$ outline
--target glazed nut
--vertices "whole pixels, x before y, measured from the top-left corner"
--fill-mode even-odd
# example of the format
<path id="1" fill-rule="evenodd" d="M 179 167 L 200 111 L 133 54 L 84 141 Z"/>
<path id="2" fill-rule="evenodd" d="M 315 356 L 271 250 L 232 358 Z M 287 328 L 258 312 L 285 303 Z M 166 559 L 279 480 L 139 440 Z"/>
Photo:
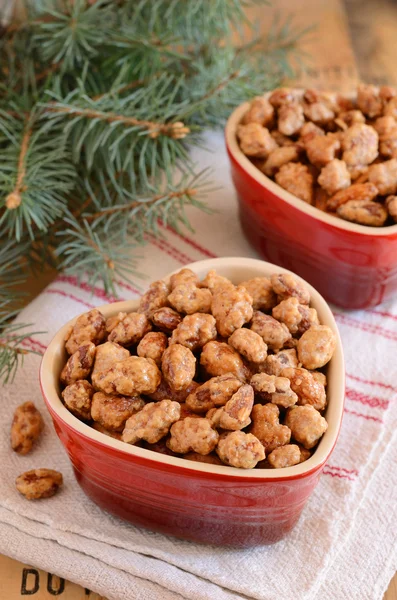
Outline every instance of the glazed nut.
<path id="1" fill-rule="evenodd" d="M 298 346 L 297 350 L 300 363 L 307 369 L 314 370 L 322 367 L 327 364 L 332 357 L 336 346 L 336 337 L 332 330 L 327 325 L 317 325 L 309 328 L 301 337 L 298 342 Z"/>
<path id="2" fill-rule="evenodd" d="M 245 114 L 242 121 L 244 125 L 251 123 L 257 123 L 262 126 L 265 126 L 272 122 L 274 115 L 274 108 L 266 98 L 259 96 L 261 97 L 256 97 L 251 101 L 250 106 L 248 110 Z"/>
<path id="3" fill-rule="evenodd" d="M 328 98 L 314 90 L 307 90 L 304 95 L 304 102 L 303 106 L 304 110 L 304 114 L 307 119 L 317 124 L 324 125 L 328 123 L 334 119 L 335 115 L 332 104 Z"/>
<path id="4" fill-rule="evenodd" d="M 180 407 L 179 403 L 169 400 L 164 400 L 158 403 L 147 403 L 144 408 L 129 418 L 126 423 L 122 436 L 122 441 L 133 444 L 140 440 L 144 440 L 150 443 L 156 443 L 167 434 L 172 424 L 179 420 L 180 414 Z"/>
<path id="5" fill-rule="evenodd" d="M 359 84 L 357 92 L 357 104 L 359 109 L 366 115 L 370 118 L 373 118 L 381 115 L 383 107 L 382 99 L 379 93 L 380 92 L 379 87 L 373 85 L 365 84 Z"/>
<path id="6" fill-rule="evenodd" d="M 342 205 L 350 201 L 371 201 L 378 195 L 378 189 L 372 182 L 367 182 L 365 183 L 357 183 L 339 191 L 328 200 L 327 204 L 328 210 L 337 210 Z"/>
<path id="7" fill-rule="evenodd" d="M 355 183 L 366 183 L 368 180 L 368 175 L 369 169 L 368 165 L 347 165 L 347 169 L 350 175 L 351 181 Z"/>
<path id="8" fill-rule="evenodd" d="M 308 120 L 303 126 L 300 131 L 299 140 L 300 145 L 304 147 L 309 140 L 317 136 L 325 135 L 324 130 L 312 122 Z"/>
<path id="9" fill-rule="evenodd" d="M 28 500 L 33 500 L 45 498 L 48 498 L 54 495 L 63 484 L 63 479 L 62 474 L 57 471 L 49 469 L 42 468 L 25 472 L 18 476 L 15 482 L 17 490 Z"/>
<path id="10" fill-rule="evenodd" d="M 280 302 L 277 306 L 273 308 L 272 313 L 273 317 L 286 325 L 291 334 L 302 333 L 308 329 L 311 325 L 319 324 L 319 322 L 316 310 L 305 305 L 300 304 L 298 298 L 294 297 L 290 297 Z"/>
<path id="11" fill-rule="evenodd" d="M 168 345 L 168 338 L 164 333 L 160 332 L 149 332 L 142 338 L 138 345 L 137 350 L 137 355 L 144 358 L 149 358 L 153 360 L 159 368 L 160 367 L 163 354 Z"/>
<path id="12" fill-rule="evenodd" d="M 153 312 L 151 318 L 152 324 L 159 329 L 167 333 L 172 332 L 178 326 L 182 319 L 181 315 L 173 309 L 168 307 L 163 307 Z"/>
<path id="13" fill-rule="evenodd" d="M 268 401 L 280 407 L 287 408 L 297 403 L 298 397 L 296 393 L 291 389 L 289 379 L 285 375 L 279 376 L 269 375 L 265 373 L 259 373 L 252 376 L 250 383 L 254 390 L 263 400 Z"/>
<path id="14" fill-rule="evenodd" d="M 380 195 L 395 194 L 397 190 L 397 159 L 393 159 L 379 164 L 373 165 L 369 168 L 368 177 L 371 185 L 372 185 L 378 190 Z M 365 200 L 371 200 L 374 198 L 367 198 L 366 196 Z"/>
<path id="15" fill-rule="evenodd" d="M 300 463 L 304 462 L 309 459 L 311 455 L 311 451 L 310 450 L 305 448 L 301 445 L 300 444 L 298 445 L 300 452 Z"/>
<path id="16" fill-rule="evenodd" d="M 180 404 L 180 416 L 179 420 L 185 419 L 187 417 L 191 417 L 198 418 L 201 416 L 200 415 L 192 411 L 185 402 L 184 402 Z"/>
<path id="17" fill-rule="evenodd" d="M 190 268 L 184 268 L 178 272 L 174 274 L 170 277 L 170 291 L 174 290 L 177 286 L 182 285 L 191 285 L 198 286 L 199 282 L 199 278 Z"/>
<path id="18" fill-rule="evenodd" d="M 234 286 L 230 280 L 225 277 L 220 275 L 214 270 L 210 270 L 205 277 L 201 283 L 201 287 L 208 288 L 214 294 L 215 289 L 222 287 L 230 288 L 234 289 Z"/>
<path id="19" fill-rule="evenodd" d="M 159 309 L 168 305 L 169 288 L 168 284 L 161 280 L 152 283 L 146 293 L 142 297 L 140 301 L 138 312 L 146 314 L 149 317 L 151 317 L 155 311 Z"/>
<path id="20" fill-rule="evenodd" d="M 117 315 L 110 317 L 106 319 L 106 323 L 105 328 L 106 326 L 106 332 L 110 333 L 127 315 L 127 313 L 123 312 L 119 312 Z"/>
<path id="21" fill-rule="evenodd" d="M 122 431 L 128 418 L 139 411 L 145 406 L 145 402 L 140 397 L 131 397 L 108 395 L 101 392 L 98 392 L 93 395 L 91 409 L 91 415 L 93 420 L 98 423 L 104 428 L 109 431 Z"/>
<path id="22" fill-rule="evenodd" d="M 307 166 L 300 163 L 289 162 L 289 163 L 282 165 L 281 167 L 275 176 L 276 183 L 289 192 L 309 204 L 312 204 L 313 198 L 313 176 Z"/>
<path id="23" fill-rule="evenodd" d="M 386 199 L 385 203 L 389 214 L 394 221 L 395 222 L 397 222 L 397 196 L 393 195 L 389 195 Z"/>
<path id="24" fill-rule="evenodd" d="M 267 277 L 257 277 L 240 283 L 240 286 L 245 288 L 249 295 L 252 297 L 253 301 L 252 305 L 254 310 L 262 310 L 267 311 L 272 309 L 277 304 L 277 300 L 270 281 Z"/>
<path id="25" fill-rule="evenodd" d="M 216 451 L 219 457 L 225 464 L 239 468 L 250 469 L 254 468 L 258 462 L 265 459 L 265 452 L 263 446 L 260 442 L 254 435 L 240 431 L 235 431 L 227 434 L 223 434 L 220 438 Z"/>
<path id="26" fill-rule="evenodd" d="M 252 423 L 250 427 L 250 431 L 263 445 L 267 453 L 272 452 L 275 448 L 290 443 L 291 431 L 289 426 L 279 424 L 279 409 L 277 405 L 269 403 L 264 405 L 258 404 L 254 404 L 251 414 Z"/>
<path id="27" fill-rule="evenodd" d="M 397 96 L 397 90 L 395 87 L 387 85 L 382 85 L 380 88 L 379 94 L 380 98 L 384 101 L 389 101 Z"/>
<path id="28" fill-rule="evenodd" d="M 96 349 L 94 364 L 91 375 L 91 380 L 95 389 L 97 389 L 103 376 L 105 376 L 108 370 L 116 363 L 129 358 L 130 354 L 128 350 L 117 344 L 110 342 L 106 342 L 99 345 Z"/>
<path id="29" fill-rule="evenodd" d="M 217 329 L 220 335 L 224 337 L 228 337 L 237 329 L 241 328 L 243 325 L 251 320 L 253 313 L 252 303 L 253 299 L 244 287 L 240 286 L 234 288 L 226 288 L 216 289 L 212 298 L 211 311 L 216 321 Z"/>
<path id="30" fill-rule="evenodd" d="M 200 313 L 210 313 L 212 297 L 210 290 L 203 288 L 204 289 L 198 288 L 194 283 L 187 283 L 185 284 L 181 284 L 176 286 L 168 297 L 168 301 L 174 309 L 181 313 L 189 314 Z"/>
<path id="31" fill-rule="evenodd" d="M 285 164 L 298 160 L 300 154 L 299 149 L 296 145 L 290 145 L 288 146 L 284 146 L 277 148 L 271 152 L 261 168 L 261 169 L 266 175 L 270 177 L 274 176 L 277 171 Z"/>
<path id="32" fill-rule="evenodd" d="M 267 355 L 267 346 L 260 335 L 249 329 L 243 328 L 235 330 L 228 340 L 228 344 L 231 346 L 249 361 L 256 364 L 264 362 Z"/>
<path id="33" fill-rule="evenodd" d="M 118 323 L 111 332 L 108 337 L 109 342 L 117 343 L 123 346 L 130 346 L 138 343 L 152 328 L 151 324 L 147 316 L 143 313 L 133 312 L 126 315 L 123 320 Z"/>
<path id="34" fill-rule="evenodd" d="M 354 165 L 358 164 L 362 165 L 369 164 L 375 160 L 378 155 L 378 134 L 374 128 L 365 124 L 354 124 L 346 130 L 343 136 L 342 144 L 343 154 L 342 158 L 347 164 Z"/>
<path id="35" fill-rule="evenodd" d="M 377 118 L 373 126 L 377 132 L 381 141 L 384 136 L 388 136 L 396 127 L 396 121 L 393 116 L 383 116 L 378 118 Z"/>
<path id="36" fill-rule="evenodd" d="M 303 368 L 293 368 L 289 367 L 282 370 L 282 377 L 288 378 L 292 390 L 294 391 L 298 398 L 297 405 L 310 405 L 320 411 L 324 409 L 326 405 L 326 396 L 324 384 L 316 378 L 316 374 L 309 371 Z"/>
<path id="37" fill-rule="evenodd" d="M 11 429 L 11 446 L 13 450 L 19 454 L 24 455 L 29 453 L 38 439 L 43 429 L 43 421 L 40 413 L 33 403 L 28 401 L 21 405 L 15 410 Z"/>
<path id="38" fill-rule="evenodd" d="M 325 136 L 316 136 L 306 142 L 305 148 L 309 161 L 313 164 L 319 167 L 323 167 L 328 163 L 336 158 L 336 154 L 341 146 L 340 141 L 332 136 L 328 134 Z"/>
<path id="39" fill-rule="evenodd" d="M 162 439 L 157 442 L 152 444 L 147 442 L 143 441 L 139 444 L 142 447 L 157 453 L 170 456 L 178 456 L 167 447 L 165 439 Z"/>
<path id="40" fill-rule="evenodd" d="M 274 449 L 267 457 L 269 464 L 274 468 L 284 468 L 288 467 L 293 466 L 301 462 L 301 454 L 300 450 L 298 446 L 294 444 L 287 444 L 287 445 Z"/>
<path id="41" fill-rule="evenodd" d="M 388 217 L 388 213 L 385 207 L 378 203 L 370 201 L 350 201 L 340 206 L 337 210 L 337 214 L 346 220 L 369 226 L 379 227 L 385 224 Z"/>
<path id="42" fill-rule="evenodd" d="M 191 351 L 191 350 L 180 344 L 171 344 L 164 352 L 162 358 L 162 372 L 165 380 L 172 390 L 179 391 L 187 388 L 191 383 L 195 375 L 196 365 L 196 359 Z"/>
<path id="43" fill-rule="evenodd" d="M 219 439 L 219 434 L 212 428 L 211 423 L 205 418 L 188 417 L 173 424 L 170 430 L 170 437 L 167 441 L 167 446 L 174 452 L 180 454 L 184 454 L 192 451 L 202 455 L 209 455 L 215 448 Z"/>
<path id="44" fill-rule="evenodd" d="M 105 435 L 114 439 L 117 439 L 121 441 L 122 437 L 120 432 L 110 431 L 103 427 L 98 423 L 97 422 L 93 422 L 92 424 L 92 428 L 99 432 L 104 434 Z"/>
<path id="45" fill-rule="evenodd" d="M 278 130 L 285 135 L 290 136 L 295 134 L 299 132 L 305 121 L 304 116 L 303 109 L 302 105 L 297 102 L 293 102 L 288 104 L 284 104 L 279 108 L 278 113 Z"/>
<path id="46" fill-rule="evenodd" d="M 198 382 L 192 381 L 190 385 L 183 389 L 178 391 L 172 390 L 169 385 L 165 380 L 163 376 L 160 383 L 155 392 L 146 395 L 152 400 L 156 402 L 161 401 L 165 399 L 170 399 L 179 403 L 184 403 L 188 396 L 196 390 L 199 386 Z"/>
<path id="47" fill-rule="evenodd" d="M 261 337 L 267 346 L 273 350 L 277 350 L 282 348 L 287 340 L 291 339 L 291 335 L 285 324 L 281 323 L 269 315 L 264 314 L 260 311 L 255 311 L 251 322 L 250 329 Z"/>
<path id="48" fill-rule="evenodd" d="M 296 91 L 292 89 L 285 87 L 275 89 L 269 97 L 269 103 L 276 108 L 280 107 L 284 104 L 292 102 L 296 99 Z"/>
<path id="49" fill-rule="evenodd" d="M 307 405 L 303 406 L 296 406 L 291 408 L 287 411 L 287 415 L 285 421 L 286 426 L 291 430 L 292 436 L 297 442 L 303 445 L 306 449 L 310 449 L 314 447 L 327 429 L 328 425 L 324 417 L 311 405 Z"/>
<path id="50" fill-rule="evenodd" d="M 363 113 L 359 110 L 352 109 L 344 112 L 340 112 L 337 119 L 335 119 L 335 123 L 339 126 L 344 130 L 356 123 L 365 123 L 365 117 Z"/>
<path id="51" fill-rule="evenodd" d="M 121 361 L 117 362 L 98 378 L 96 382 L 96 388 L 106 394 L 116 394 L 128 396 L 135 396 L 141 394 L 150 394 L 155 392 L 161 381 L 161 374 L 153 360 L 135 356 L 131 356 Z"/>
<path id="52" fill-rule="evenodd" d="M 310 293 L 305 284 L 289 273 L 280 273 L 271 275 L 271 282 L 274 291 L 277 295 L 280 301 L 292 297 L 296 297 L 301 304 L 310 304 Z"/>
<path id="53" fill-rule="evenodd" d="M 277 130 L 275 128 L 272 132 L 271 130 L 271 135 L 275 141 L 278 145 L 283 147 L 290 146 L 295 146 L 297 145 L 295 141 L 287 136 L 286 136 Z"/>
<path id="54" fill-rule="evenodd" d="M 384 116 L 390 116 L 396 119 L 397 117 L 397 102 L 396 97 L 394 97 L 388 100 L 386 104 L 383 112 Z"/>
<path id="55" fill-rule="evenodd" d="M 239 388 L 220 410 L 219 419 L 219 425 L 222 429 L 229 430 L 240 430 L 251 424 L 250 414 L 253 406 L 254 398 L 254 391 L 251 385 L 245 384 Z"/>
<path id="56" fill-rule="evenodd" d="M 193 352 L 201 348 L 207 343 L 217 337 L 216 321 L 212 315 L 200 313 L 193 313 L 195 314 L 185 316 L 183 320 L 173 332 L 170 340 L 170 344 L 180 344 L 187 347 Z"/>
<path id="57" fill-rule="evenodd" d="M 94 392 L 94 389 L 88 381 L 84 380 L 79 380 L 65 388 L 62 392 L 62 396 L 66 406 L 75 416 L 85 421 L 89 421 L 91 418 L 91 403 Z"/>
<path id="58" fill-rule="evenodd" d="M 88 378 L 91 372 L 94 362 L 96 347 L 93 342 L 86 342 L 81 345 L 69 358 L 61 373 L 60 378 L 61 382 L 65 385 L 69 385 L 75 381 Z"/>
<path id="59" fill-rule="evenodd" d="M 277 146 L 276 142 L 271 136 L 268 129 L 256 123 L 250 123 L 246 125 L 239 125 L 237 128 L 237 136 L 240 141 L 240 147 L 243 153 L 247 156 L 261 158 L 266 158 Z"/>
<path id="60" fill-rule="evenodd" d="M 263 364 L 259 366 L 259 371 L 271 375 L 279 376 L 284 368 L 291 367 L 298 367 L 298 360 L 296 351 L 293 347 L 292 349 L 284 349 L 279 351 L 272 355 L 268 355 L 266 359 Z"/>
<path id="61" fill-rule="evenodd" d="M 106 335 L 106 323 L 105 319 L 98 309 L 93 309 L 92 310 L 80 316 L 72 327 L 67 336 L 65 342 L 66 351 L 70 354 L 74 354 L 80 346 L 88 342 L 91 342 L 96 345 L 103 341 Z"/>
<path id="62" fill-rule="evenodd" d="M 326 166 L 322 168 L 321 172 L 318 178 L 318 182 L 323 189 L 329 194 L 332 195 L 339 191 L 349 187 L 351 183 L 351 176 L 345 162 L 338 159 L 332 159 Z"/>
<path id="63" fill-rule="evenodd" d="M 244 383 L 249 375 L 249 372 L 238 352 L 226 343 L 214 341 L 211 341 L 204 346 L 200 358 L 200 364 L 203 368 L 208 376 L 213 377 L 229 374 L 233 375 Z"/>
<path id="64" fill-rule="evenodd" d="M 382 157 L 391 158 L 397 158 L 397 122 L 393 129 L 384 134 L 380 139 L 379 150 Z"/>
<path id="65" fill-rule="evenodd" d="M 197 413 L 205 413 L 209 410 L 214 407 L 224 406 L 243 384 L 240 380 L 236 378 L 234 374 L 228 373 L 227 374 L 212 378 L 203 384 L 197 387 L 186 399 L 186 404 L 189 409 Z"/>
<path id="66" fill-rule="evenodd" d="M 183 456 L 184 459 L 195 462 L 200 462 L 208 464 L 219 465 L 223 465 L 222 461 L 218 458 L 218 456 L 212 453 L 205 455 L 199 454 L 195 452 L 189 452 Z"/>

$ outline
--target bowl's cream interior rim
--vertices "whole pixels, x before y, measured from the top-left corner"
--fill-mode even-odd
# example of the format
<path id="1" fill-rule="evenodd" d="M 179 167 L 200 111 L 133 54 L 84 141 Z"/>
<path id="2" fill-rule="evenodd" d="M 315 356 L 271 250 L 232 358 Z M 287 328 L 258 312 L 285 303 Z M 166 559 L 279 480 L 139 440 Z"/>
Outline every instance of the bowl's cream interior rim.
<path id="1" fill-rule="evenodd" d="M 323 464 L 336 442 L 343 413 L 344 395 L 344 364 L 342 346 L 338 330 L 330 308 L 320 294 L 311 286 L 305 282 L 310 291 L 312 305 L 317 311 L 321 323 L 329 326 L 335 333 L 337 340 L 335 353 L 329 364 L 327 376 L 328 380 L 327 394 L 329 403 L 326 414 L 328 428 L 313 455 L 303 463 L 283 469 L 261 469 L 247 470 L 190 461 L 185 459 L 156 453 L 109 437 L 97 431 L 74 416 L 63 404 L 60 397 L 59 375 L 66 358 L 64 343 L 65 335 L 70 325 L 77 317 L 62 327 L 50 343 L 44 355 L 40 370 L 40 377 L 43 390 L 48 403 L 64 422 L 84 436 L 125 453 L 176 467 L 227 476 L 257 479 L 284 479 L 290 477 L 295 477 L 312 470 Z M 236 283 L 258 276 L 269 276 L 274 273 L 290 271 L 257 259 L 231 257 L 206 260 L 193 263 L 185 266 L 191 269 L 202 279 L 210 269 L 215 269 L 221 274 L 229 278 Z M 138 308 L 138 300 L 132 300 L 99 306 L 105 317 L 112 316 L 120 311 L 131 312 Z M 168 279 L 169 275 L 163 279 Z"/>
<path id="2" fill-rule="evenodd" d="M 231 153 L 237 162 L 259 183 L 267 188 L 274 194 L 300 210 L 321 221 L 340 229 L 370 236 L 381 236 L 396 235 L 397 231 L 397 224 L 384 227 L 374 227 L 357 224 L 337 218 L 301 200 L 280 186 L 254 166 L 247 156 L 245 156 L 239 147 L 236 135 L 237 128 L 250 105 L 250 102 L 245 102 L 234 110 L 227 121 L 225 132 L 227 144 Z M 345 94 L 345 98 L 354 98 L 354 95 Z M 269 97 L 271 92 L 264 94 L 264 97 Z M 302 89 L 297 91 L 302 93 Z"/>

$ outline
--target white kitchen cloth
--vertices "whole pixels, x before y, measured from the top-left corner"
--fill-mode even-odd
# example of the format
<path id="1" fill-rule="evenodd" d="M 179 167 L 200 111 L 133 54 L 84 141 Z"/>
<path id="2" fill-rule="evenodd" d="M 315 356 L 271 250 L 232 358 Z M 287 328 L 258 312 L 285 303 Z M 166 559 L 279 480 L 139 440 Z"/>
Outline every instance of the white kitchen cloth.
<path id="1" fill-rule="evenodd" d="M 350 312 L 334 309 L 345 351 L 347 376 L 346 409 L 339 441 L 319 483 L 303 512 L 298 524 L 288 537 L 274 545 L 241 550 L 198 545 L 137 528 L 103 512 L 83 494 L 75 480 L 66 454 L 54 431 L 42 399 L 38 383 L 39 356 L 28 355 L 14 382 L 1 390 L 0 416 L 4 425 L 0 430 L 0 552 L 78 583 L 113 600 L 234 600 L 238 598 L 254 598 L 260 600 L 346 600 L 379 600 L 397 568 L 397 483 L 396 406 L 397 390 L 395 359 L 397 348 L 397 300 L 372 310 Z M 148 281 L 120 282 L 120 296 L 124 299 L 137 297 L 151 281 L 189 262 L 215 256 L 257 256 L 242 235 L 238 220 L 236 202 L 221 134 L 211 133 L 206 136 L 207 145 L 213 151 L 197 150 L 193 153 L 199 168 L 211 165 L 214 169 L 214 181 L 221 187 L 207 199 L 218 212 L 213 216 L 188 210 L 196 234 L 181 235 L 162 226 L 163 240 L 153 240 L 143 249 L 140 270 L 148 275 Z M 26 341 L 26 345 L 42 353 L 58 328 L 67 320 L 91 307 L 108 301 L 102 289 L 97 288 L 92 296 L 87 285 L 79 285 L 75 277 L 61 275 L 23 311 L 19 319 L 47 332 Z M 46 427 L 40 442 L 31 454 L 21 458 L 10 450 L 9 429 L 15 407 L 28 400 L 34 401 L 44 415 Z M 20 472 L 39 467 L 55 468 L 63 473 L 65 483 L 61 492 L 53 498 L 29 503 L 15 490 L 14 481 Z"/>

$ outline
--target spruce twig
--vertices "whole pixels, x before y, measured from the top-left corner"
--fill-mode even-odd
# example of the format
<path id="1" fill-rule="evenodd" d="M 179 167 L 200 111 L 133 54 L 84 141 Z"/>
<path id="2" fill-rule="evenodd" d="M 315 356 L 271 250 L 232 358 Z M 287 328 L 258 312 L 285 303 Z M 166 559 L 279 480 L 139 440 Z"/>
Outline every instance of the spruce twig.
<path id="1" fill-rule="evenodd" d="M 0 39 L 0 231 L 0 378 L 11 378 L 28 347 L 23 345 L 26 328 L 10 323 L 22 304 L 13 287 L 27 269 L 36 270 L 48 264 L 85 278 L 91 286 L 102 282 L 107 290 L 116 294 L 116 278 L 137 277 L 137 248 L 153 235 L 160 235 L 159 220 L 179 230 L 190 227 L 186 212 L 188 207 L 209 211 L 204 198 L 211 188 L 207 173 L 197 173 L 188 150 L 199 141 L 203 127 L 221 125 L 234 106 L 277 85 L 293 71 L 291 59 L 298 57 L 297 44 L 303 33 L 289 21 L 275 23 L 266 41 L 258 37 L 245 15 L 245 8 L 262 0 L 96 0 L 43 0 L 29 3 L 27 22 L 8 26 Z M 241 40 L 238 47 L 230 41 L 237 30 Z"/>
<path id="2" fill-rule="evenodd" d="M 18 160 L 16 183 L 14 188 L 7 196 L 5 202 L 6 208 L 10 210 L 15 210 L 21 203 L 21 191 L 25 191 L 24 181 L 26 173 L 26 156 L 30 139 L 32 135 L 32 128 L 26 123 L 21 143 L 20 152 Z"/>

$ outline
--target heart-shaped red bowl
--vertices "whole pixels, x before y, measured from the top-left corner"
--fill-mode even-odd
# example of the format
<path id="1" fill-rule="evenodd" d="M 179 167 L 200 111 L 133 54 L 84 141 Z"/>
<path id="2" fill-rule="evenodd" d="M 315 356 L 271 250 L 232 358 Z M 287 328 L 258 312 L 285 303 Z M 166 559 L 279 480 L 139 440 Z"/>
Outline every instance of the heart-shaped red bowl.
<path id="1" fill-rule="evenodd" d="M 231 166 L 232 178 L 237 191 L 241 224 L 246 236 L 255 248 L 266 260 L 294 271 L 313 285 L 328 301 L 345 308 L 358 309 L 373 307 L 393 297 L 397 292 L 397 225 L 380 228 L 374 228 L 344 221 L 307 204 L 282 188 L 256 168 L 240 149 L 236 136 L 237 127 L 249 107 L 249 103 L 243 103 L 231 114 L 225 129 L 226 144 Z"/>
<path id="2" fill-rule="evenodd" d="M 332 328 L 337 338 L 336 350 L 327 368 L 327 386 L 328 403 L 326 414 L 328 428 L 312 456 L 306 462 L 287 468 L 274 470 L 264 469 L 247 470 L 196 462 L 161 454 L 108 437 L 79 420 L 61 402 L 59 376 L 67 357 L 64 346 L 65 335 L 73 319 L 59 330 L 45 352 L 40 369 L 40 379 L 43 396 L 58 435 L 68 454 L 78 482 L 86 494 L 102 508 L 137 525 L 190 540 L 220 545 L 247 546 L 276 542 L 288 533 L 296 523 L 305 504 L 317 483 L 325 464 L 334 448 L 341 424 L 344 400 L 344 367 L 342 347 L 337 327 L 328 305 L 316 290 L 309 286 L 313 307 L 317 310 L 320 322 Z M 187 265 L 202 279 L 211 268 L 237 283 L 258 276 L 266 276 L 286 270 L 259 260 L 232 257 L 201 261 Z M 138 301 L 134 300 L 99 306 L 106 318 L 121 311 L 130 312 L 137 309 Z"/>

